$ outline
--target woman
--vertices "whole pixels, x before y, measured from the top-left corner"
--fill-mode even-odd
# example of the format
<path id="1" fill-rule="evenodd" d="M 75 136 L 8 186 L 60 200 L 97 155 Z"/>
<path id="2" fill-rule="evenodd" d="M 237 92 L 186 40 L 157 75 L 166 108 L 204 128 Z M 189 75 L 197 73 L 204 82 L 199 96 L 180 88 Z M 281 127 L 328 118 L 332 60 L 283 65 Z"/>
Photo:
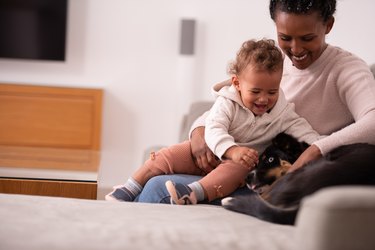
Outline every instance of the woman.
<path id="1" fill-rule="evenodd" d="M 333 15 L 336 9 L 336 0 L 270 0 L 270 14 L 276 25 L 278 42 L 280 47 L 286 56 L 284 64 L 284 71 L 281 85 L 288 101 L 295 103 L 296 107 L 296 112 L 307 120 L 317 132 L 328 136 L 318 141 L 304 152 L 294 164 L 291 171 L 301 167 L 306 163 L 319 158 L 338 146 L 361 142 L 375 144 L 375 80 L 369 68 L 364 61 L 344 50 L 327 44 L 325 39 L 334 25 L 334 19 Z M 198 165 L 207 173 L 217 166 L 218 162 L 204 141 L 204 119 L 200 118 L 194 123 L 191 135 L 192 152 Z M 151 179 L 137 200 L 141 202 L 169 202 L 169 198 L 164 186 L 165 181 L 169 179 L 182 183 L 189 183 L 200 178 L 195 176 L 162 176 L 157 179 Z"/>

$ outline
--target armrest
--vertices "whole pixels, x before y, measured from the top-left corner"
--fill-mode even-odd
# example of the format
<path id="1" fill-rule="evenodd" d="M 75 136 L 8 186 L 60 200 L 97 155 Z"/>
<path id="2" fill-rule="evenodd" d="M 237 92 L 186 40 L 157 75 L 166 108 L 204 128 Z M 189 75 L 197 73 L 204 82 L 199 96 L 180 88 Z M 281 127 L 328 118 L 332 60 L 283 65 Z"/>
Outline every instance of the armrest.
<path id="1" fill-rule="evenodd" d="M 370 65 L 370 69 L 372 72 L 375 78 L 375 64 L 371 64 L 373 65 Z"/>
<path id="2" fill-rule="evenodd" d="M 184 115 L 182 121 L 180 129 L 180 133 L 179 140 L 180 142 L 189 139 L 189 132 L 194 121 L 205 112 L 209 110 L 212 107 L 213 103 L 212 101 L 196 101 L 198 102 L 193 102 L 190 106 L 188 114 Z"/>
<path id="3" fill-rule="evenodd" d="M 375 249 L 375 239 L 374 235 L 375 229 L 375 187 L 365 186 L 344 186 L 339 187 L 333 187 L 324 189 L 304 199 L 302 205 L 301 209 L 297 217 L 296 226 L 296 249 L 313 250 L 323 249 L 336 250 L 354 249 L 367 250 Z"/>

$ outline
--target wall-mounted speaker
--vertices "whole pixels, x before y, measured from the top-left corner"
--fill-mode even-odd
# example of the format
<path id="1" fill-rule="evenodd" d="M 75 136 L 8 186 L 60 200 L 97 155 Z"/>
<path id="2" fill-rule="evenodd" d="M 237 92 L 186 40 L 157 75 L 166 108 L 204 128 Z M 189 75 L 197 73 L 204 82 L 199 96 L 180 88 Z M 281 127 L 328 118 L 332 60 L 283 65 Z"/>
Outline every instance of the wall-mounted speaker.
<path id="1" fill-rule="evenodd" d="M 194 45 L 195 41 L 195 29 L 196 21 L 193 19 L 182 19 L 181 22 L 180 44 L 180 54 L 183 55 L 194 55 L 194 51 L 195 47 Z"/>

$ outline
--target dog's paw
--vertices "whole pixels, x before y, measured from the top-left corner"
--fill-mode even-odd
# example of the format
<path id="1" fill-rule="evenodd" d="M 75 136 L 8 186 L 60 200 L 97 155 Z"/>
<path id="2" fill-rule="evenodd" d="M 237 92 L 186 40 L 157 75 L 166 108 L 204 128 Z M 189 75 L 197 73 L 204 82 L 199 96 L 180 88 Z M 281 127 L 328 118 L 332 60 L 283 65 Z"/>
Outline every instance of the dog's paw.
<path id="1" fill-rule="evenodd" d="M 250 196 L 238 196 L 234 197 L 230 197 L 224 198 L 221 202 L 222 206 L 227 209 L 233 211 L 250 215 L 253 215 L 252 210 L 252 205 L 250 201 L 251 200 Z"/>
<path id="2" fill-rule="evenodd" d="M 225 208 L 229 210 L 236 211 L 237 211 L 238 206 L 237 202 L 238 203 L 235 198 L 231 197 L 227 197 L 221 200 L 221 205 Z"/>
<path id="3" fill-rule="evenodd" d="M 244 195 L 224 198 L 221 203 L 223 207 L 229 210 L 259 218 L 259 219 L 275 223 L 293 225 L 299 208 L 294 208 L 284 209 L 273 206 L 265 201 L 257 194 L 254 193 L 249 195 Z"/>
<path id="4" fill-rule="evenodd" d="M 230 207 L 232 205 L 231 201 L 235 200 L 234 199 L 233 197 L 227 197 L 221 200 L 221 202 L 222 206 L 226 208 Z"/>

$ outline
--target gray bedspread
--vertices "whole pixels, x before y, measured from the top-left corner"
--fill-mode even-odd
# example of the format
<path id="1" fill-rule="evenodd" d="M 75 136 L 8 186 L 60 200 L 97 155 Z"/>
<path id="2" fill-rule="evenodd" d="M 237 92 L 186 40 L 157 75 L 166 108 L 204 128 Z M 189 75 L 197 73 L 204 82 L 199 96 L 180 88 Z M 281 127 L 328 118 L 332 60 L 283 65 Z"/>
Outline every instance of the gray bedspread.
<path id="1" fill-rule="evenodd" d="M 0 194 L 0 249 L 9 250 L 36 249 L 40 250 L 45 249 L 53 250 L 58 249 L 154 249 L 173 249 L 234 250 L 238 249 L 255 250 L 292 249 L 295 227 L 277 225 L 261 221 L 252 217 L 229 211 L 221 207 L 207 205 L 185 206 L 175 206 L 159 204 L 125 203 L 115 203 L 103 201 L 19 195 Z"/>

